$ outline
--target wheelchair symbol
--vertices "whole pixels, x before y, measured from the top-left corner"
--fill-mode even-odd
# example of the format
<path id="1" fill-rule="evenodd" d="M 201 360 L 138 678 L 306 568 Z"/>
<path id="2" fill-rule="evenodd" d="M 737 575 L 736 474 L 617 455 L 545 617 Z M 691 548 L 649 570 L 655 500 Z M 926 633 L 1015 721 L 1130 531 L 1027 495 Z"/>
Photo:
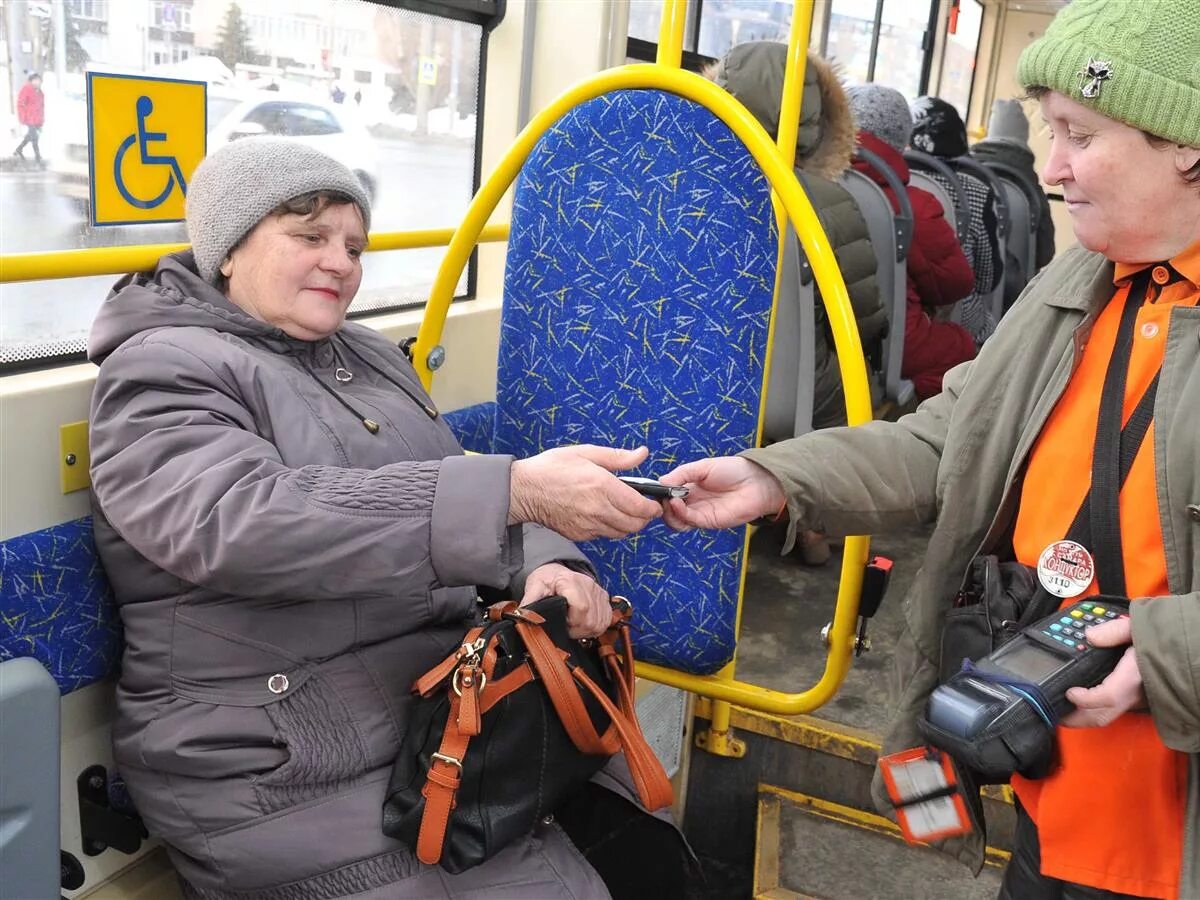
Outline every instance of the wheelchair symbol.
<path id="1" fill-rule="evenodd" d="M 146 120 L 153 110 L 153 104 L 149 96 L 140 96 L 136 103 L 137 123 L 137 132 L 128 136 L 118 148 L 114 162 L 114 176 L 117 189 L 126 202 L 139 209 L 152 209 L 162 204 L 170 195 L 177 183 L 182 193 L 186 196 L 187 186 L 177 159 L 173 156 L 150 155 L 148 143 L 166 141 L 166 133 L 146 131 Z M 154 199 L 144 200 L 135 197 L 124 184 L 122 173 L 122 162 L 127 152 L 137 142 L 142 164 L 146 166 L 169 166 L 171 170 L 168 174 L 166 185 Z"/>

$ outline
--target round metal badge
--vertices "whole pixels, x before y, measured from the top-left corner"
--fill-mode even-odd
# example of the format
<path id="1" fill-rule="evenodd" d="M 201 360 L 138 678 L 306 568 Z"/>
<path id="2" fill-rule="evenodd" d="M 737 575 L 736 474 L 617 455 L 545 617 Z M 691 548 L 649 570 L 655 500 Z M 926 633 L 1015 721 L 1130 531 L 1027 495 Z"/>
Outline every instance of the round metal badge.
<path id="1" fill-rule="evenodd" d="M 1042 553 L 1038 561 L 1037 570 L 1039 581 L 1043 588 L 1053 595 L 1062 598 L 1073 598 L 1083 593 L 1091 583 L 1096 573 L 1093 558 L 1087 549 L 1075 541 L 1064 540 L 1050 544 Z"/>

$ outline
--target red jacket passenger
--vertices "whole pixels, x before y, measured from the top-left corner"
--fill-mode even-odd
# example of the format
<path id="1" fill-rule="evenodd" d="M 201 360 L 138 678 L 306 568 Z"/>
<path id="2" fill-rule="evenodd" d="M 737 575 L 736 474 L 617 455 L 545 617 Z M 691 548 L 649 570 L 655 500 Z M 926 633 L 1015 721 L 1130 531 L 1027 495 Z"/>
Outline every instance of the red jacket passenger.
<path id="1" fill-rule="evenodd" d="M 928 192 L 908 185 L 914 220 L 912 241 L 907 260 L 907 299 L 902 376 L 912 380 L 918 397 L 923 399 L 941 392 L 943 374 L 954 366 L 975 356 L 975 344 L 968 332 L 956 323 L 933 321 L 926 309 L 950 305 L 970 294 L 974 286 L 974 275 L 953 229 L 946 219 L 940 202 Z M 909 169 L 902 156 L 892 147 L 869 132 L 859 131 L 859 144 L 879 156 L 907 186 L 909 181 Z M 897 199 L 883 177 L 864 162 L 855 162 L 855 168 L 879 184 L 898 211 Z"/>
<path id="2" fill-rule="evenodd" d="M 17 104 L 18 118 L 21 125 L 39 127 L 44 126 L 44 94 L 39 87 L 27 81 L 22 87 L 18 95 Z"/>

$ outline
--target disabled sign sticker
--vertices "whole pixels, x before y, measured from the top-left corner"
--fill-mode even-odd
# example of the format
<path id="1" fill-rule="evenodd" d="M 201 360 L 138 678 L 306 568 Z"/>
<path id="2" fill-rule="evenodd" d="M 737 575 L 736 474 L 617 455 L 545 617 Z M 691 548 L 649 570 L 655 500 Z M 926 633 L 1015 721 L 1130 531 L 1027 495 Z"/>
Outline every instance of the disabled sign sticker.
<path id="1" fill-rule="evenodd" d="M 183 221 L 187 184 L 206 152 L 207 111 L 205 82 L 91 72 L 87 75 L 91 223 L 96 226 Z"/>

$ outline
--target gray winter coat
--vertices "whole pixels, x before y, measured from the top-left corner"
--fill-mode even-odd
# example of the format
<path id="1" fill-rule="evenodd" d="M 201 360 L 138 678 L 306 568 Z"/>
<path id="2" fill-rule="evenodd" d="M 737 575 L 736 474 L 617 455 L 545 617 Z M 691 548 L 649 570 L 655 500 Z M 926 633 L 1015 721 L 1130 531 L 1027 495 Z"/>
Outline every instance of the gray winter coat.
<path id="1" fill-rule="evenodd" d="M 604 886 L 556 824 L 545 826 L 480 867 L 455 877 L 418 863 L 410 851 L 381 832 L 381 810 L 391 766 L 407 721 L 413 680 L 449 652 L 477 607 L 477 584 L 521 595 L 524 578 L 535 566 L 555 560 L 588 569 L 574 545 L 538 526 L 507 527 L 510 457 L 465 457 L 398 348 L 370 329 L 349 322 L 328 339 L 304 343 L 248 316 L 197 275 L 189 253 L 164 257 L 153 276 L 127 276 L 110 294 L 93 325 L 88 356 L 100 366 L 91 409 L 91 467 L 96 544 L 121 610 L 126 639 L 114 727 L 114 758 L 151 833 L 163 839 L 192 896 L 220 900 L 302 900 L 339 897 L 574 897 L 608 896 Z"/>
<path id="2" fill-rule="evenodd" d="M 772 472 L 786 489 L 790 518 L 788 547 L 799 529 L 816 528 L 833 535 L 883 533 L 935 522 L 922 566 L 903 601 L 904 629 L 895 648 L 891 699 L 893 715 L 882 745 L 885 754 L 924 744 L 915 724 L 938 680 L 943 620 L 975 554 L 996 551 L 1016 515 L 1024 466 L 1037 438 L 1074 372 L 1096 318 L 1114 294 L 1112 262 L 1076 247 L 1055 259 L 1031 284 L 975 359 L 947 372 L 943 391 L 897 422 L 876 421 L 854 428 L 821 431 L 743 454 Z M 1165 746 L 1191 755 L 1180 898 L 1200 898 L 1200 637 L 1200 433 L 1196 400 L 1200 393 L 1200 308 L 1173 308 L 1154 411 L 1154 446 L 1159 514 L 1171 594 L 1131 605 L 1133 637 L 1152 719 Z M 983 865 L 985 834 L 975 833 L 944 842 L 942 847 L 977 872 Z M 881 810 L 891 810 L 877 771 L 872 793 Z"/>
<path id="3" fill-rule="evenodd" d="M 847 99 L 832 65 L 810 52 L 806 67 L 796 151 L 796 172 L 825 231 L 847 287 L 863 346 L 869 352 L 881 342 L 888 317 L 876 281 L 877 261 L 863 217 L 849 192 L 835 180 L 849 168 L 855 148 L 856 129 Z M 787 48 L 785 44 L 764 41 L 736 45 L 709 74 L 714 81 L 737 97 L 773 137 L 778 131 Z M 817 429 L 846 423 L 846 418 L 840 370 L 823 305 L 818 302 L 817 323 L 822 333 L 816 342 L 813 423 Z"/>

